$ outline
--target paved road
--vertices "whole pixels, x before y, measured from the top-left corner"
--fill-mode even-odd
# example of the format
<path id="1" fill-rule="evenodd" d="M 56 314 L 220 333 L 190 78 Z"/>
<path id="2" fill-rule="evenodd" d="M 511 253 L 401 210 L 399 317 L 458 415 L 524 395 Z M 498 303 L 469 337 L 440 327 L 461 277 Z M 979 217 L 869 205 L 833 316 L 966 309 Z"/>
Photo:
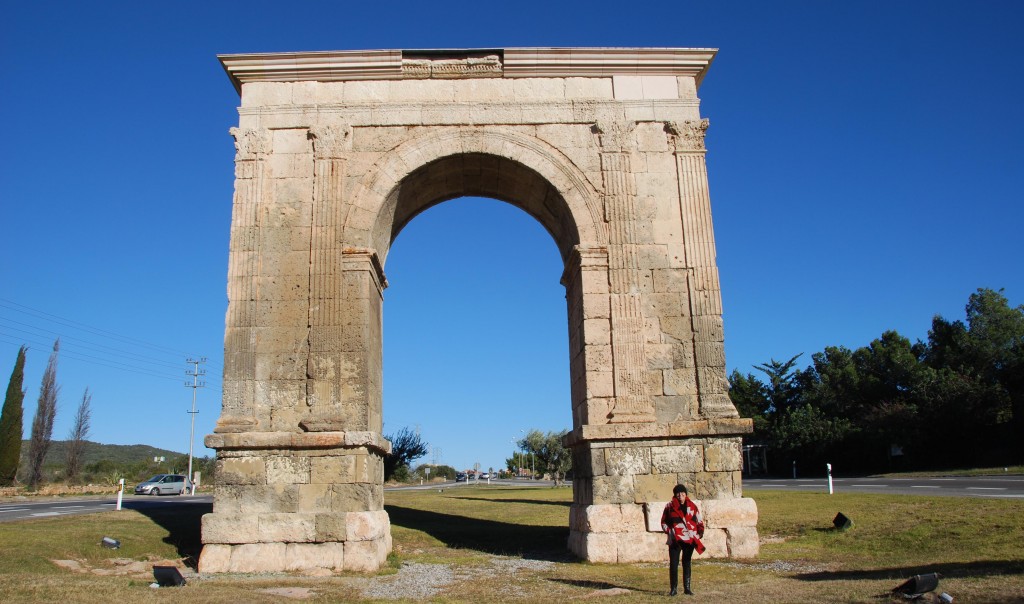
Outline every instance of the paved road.
<path id="1" fill-rule="evenodd" d="M 867 477 L 843 478 L 833 478 L 833 492 L 849 493 L 853 492 L 916 495 L 926 495 L 1024 499 L 1024 476 L 1014 475 L 1001 476 L 886 478 Z M 827 477 L 808 479 L 743 479 L 743 489 L 752 491 L 770 489 L 828 492 Z"/>
<path id="2" fill-rule="evenodd" d="M 976 477 L 869 478 L 833 478 L 834 493 L 874 493 L 1024 499 L 1024 476 L 980 476 Z M 56 499 L 41 501 L 26 501 L 0 503 L 0 522 L 91 513 L 115 510 L 116 497 Z M 165 507 L 188 505 L 212 505 L 213 495 L 152 497 L 128 495 L 123 498 L 122 508 L 144 511 Z M 805 479 L 744 479 L 743 486 L 746 491 L 769 490 L 795 490 L 827 493 L 828 485 L 825 478 Z M 551 487 L 553 482 L 526 480 L 492 480 L 491 485 L 526 487 Z M 395 490 L 408 489 L 464 488 L 468 486 L 485 485 L 486 481 L 468 483 L 433 483 L 421 486 L 396 487 Z"/>
<path id="3" fill-rule="evenodd" d="M 114 510 L 116 506 L 116 497 L 103 497 L 101 498 L 64 498 L 39 501 L 29 501 L 9 502 L 0 504 L 0 522 L 101 512 Z M 131 495 L 123 497 L 122 508 L 143 511 L 166 507 L 201 504 L 210 505 L 213 499 L 212 495 L 151 497 Z"/>

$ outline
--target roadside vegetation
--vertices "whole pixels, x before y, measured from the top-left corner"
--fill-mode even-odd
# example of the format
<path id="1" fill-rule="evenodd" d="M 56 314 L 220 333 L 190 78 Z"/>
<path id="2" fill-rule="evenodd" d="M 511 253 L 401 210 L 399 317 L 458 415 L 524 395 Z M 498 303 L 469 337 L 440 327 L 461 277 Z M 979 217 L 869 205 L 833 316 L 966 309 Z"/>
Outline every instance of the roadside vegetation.
<path id="1" fill-rule="evenodd" d="M 529 489 L 480 485 L 415 491 L 389 491 L 384 499 L 392 524 L 394 551 L 387 567 L 375 575 L 347 574 L 331 577 L 308 577 L 296 574 L 195 576 L 188 570 L 199 550 L 199 518 L 210 506 L 189 506 L 174 513 L 123 511 L 4 524 L 0 536 L 0 591 L 8 602 L 104 602 L 113 599 L 151 599 L 152 564 L 178 563 L 189 582 L 185 587 L 159 589 L 161 602 L 277 602 L 299 598 L 312 602 L 430 601 L 435 602 L 545 602 L 584 599 L 632 603 L 666 601 L 667 565 L 655 563 L 615 565 L 590 564 L 574 560 L 565 549 L 570 490 L 550 488 Z M 1024 502 L 1011 500 L 759 491 L 756 495 L 760 515 L 761 553 L 755 560 L 700 560 L 695 563 L 693 602 L 888 602 L 892 588 L 914 574 L 940 572 L 939 590 L 951 594 L 957 602 L 1024 602 Z M 852 529 L 836 531 L 831 520 L 840 511 L 855 522 Z M 109 550 L 99 544 L 104 535 L 121 541 L 121 549 Z"/>
<path id="2" fill-rule="evenodd" d="M 754 433 L 743 440 L 751 447 L 745 460 L 752 471 L 787 475 L 795 462 L 802 475 L 824 475 L 826 462 L 832 464 L 834 472 L 851 475 L 881 472 L 929 470 L 970 467 L 1004 467 L 1024 463 L 1024 305 L 1013 307 L 1001 291 L 979 289 L 966 304 L 966 322 L 935 316 L 926 341 L 913 342 L 894 331 L 887 331 L 869 344 L 854 350 L 833 345 L 811 355 L 807 368 L 798 369 L 802 354 L 756 366 L 757 374 L 734 371 L 729 377 L 730 397 L 742 416 L 754 419 Z"/>

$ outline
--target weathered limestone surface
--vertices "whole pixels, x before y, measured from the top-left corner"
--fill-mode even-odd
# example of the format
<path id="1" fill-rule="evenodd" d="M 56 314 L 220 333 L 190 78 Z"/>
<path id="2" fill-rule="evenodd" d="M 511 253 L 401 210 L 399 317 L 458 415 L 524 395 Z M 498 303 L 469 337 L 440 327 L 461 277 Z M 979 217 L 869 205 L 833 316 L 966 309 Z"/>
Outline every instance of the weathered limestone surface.
<path id="1" fill-rule="evenodd" d="M 752 426 L 737 415 L 727 395 L 721 303 L 704 154 L 707 122 L 700 117 L 697 90 L 716 52 L 708 49 L 510 49 L 479 51 L 360 51 L 221 56 L 221 60 L 241 97 L 239 126 L 231 130 L 236 150 L 228 284 L 223 411 L 206 444 L 219 452 L 214 511 L 203 519 L 202 572 L 253 572 L 313 569 L 375 571 L 391 548 L 390 526 L 383 508 L 383 457 L 391 448 L 382 433 L 382 315 L 387 253 L 400 230 L 421 211 L 455 196 L 487 196 L 513 203 L 538 220 L 555 239 L 565 267 L 573 430 L 565 441 L 573 450 L 576 475 L 570 521 L 570 550 L 598 563 L 663 559 L 665 537 L 650 527 L 651 506 L 668 499 L 673 485 L 683 481 L 708 510 L 707 556 L 749 556 L 757 554 L 756 507 L 741 495 L 741 438 Z"/>

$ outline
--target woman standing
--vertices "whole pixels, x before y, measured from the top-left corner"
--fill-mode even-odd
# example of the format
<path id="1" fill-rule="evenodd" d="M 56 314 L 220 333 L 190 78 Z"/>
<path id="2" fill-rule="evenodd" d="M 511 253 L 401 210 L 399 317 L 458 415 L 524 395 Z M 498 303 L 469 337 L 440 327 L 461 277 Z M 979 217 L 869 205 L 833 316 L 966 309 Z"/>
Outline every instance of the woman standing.
<path id="1" fill-rule="evenodd" d="M 704 526 L 701 514 L 696 505 L 688 496 L 686 487 L 682 484 L 677 484 L 673 489 L 673 498 L 665 507 L 661 522 L 662 529 L 668 534 L 670 569 L 670 596 L 677 596 L 679 558 L 682 552 L 684 576 L 684 594 L 693 595 L 691 588 L 691 560 L 695 549 L 699 555 L 705 549 L 700 540 L 704 533 Z"/>

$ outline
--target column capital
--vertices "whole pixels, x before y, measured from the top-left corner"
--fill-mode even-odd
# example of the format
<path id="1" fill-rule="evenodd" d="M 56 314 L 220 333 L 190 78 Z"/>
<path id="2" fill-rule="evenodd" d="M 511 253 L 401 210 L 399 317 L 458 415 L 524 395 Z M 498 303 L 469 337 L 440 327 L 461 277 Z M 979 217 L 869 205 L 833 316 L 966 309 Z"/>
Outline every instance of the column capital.
<path id="1" fill-rule="evenodd" d="M 607 246 L 595 246 L 575 245 L 567 258 L 560 283 L 566 287 L 580 270 L 607 270 L 609 265 L 609 254 Z"/>
<path id="2" fill-rule="evenodd" d="M 636 149 L 636 141 L 633 133 L 636 127 L 636 122 L 600 119 L 591 126 L 592 133 L 596 135 L 599 147 L 606 152 L 627 152 Z"/>
<path id="3" fill-rule="evenodd" d="M 382 292 L 389 286 L 377 252 L 371 248 L 362 248 L 346 247 L 343 251 L 343 270 L 347 271 L 360 270 L 369 270 L 374 277 L 378 291 Z"/>
<path id="4" fill-rule="evenodd" d="M 228 130 L 235 141 L 236 154 L 235 161 L 255 160 L 259 156 L 269 154 L 272 150 L 272 136 L 270 131 L 266 129 L 241 129 L 234 126 Z"/>
<path id="5" fill-rule="evenodd" d="M 348 124 L 338 124 L 336 125 L 315 125 L 310 127 L 307 135 L 313 144 L 315 159 L 336 159 L 343 158 L 347 152 L 351 150 L 352 142 L 352 127 Z"/>
<path id="6" fill-rule="evenodd" d="M 707 118 L 701 120 L 669 121 L 664 123 L 664 127 L 669 136 L 669 142 L 676 152 L 702 152 L 706 150 L 705 143 L 705 135 L 710 122 Z"/>

